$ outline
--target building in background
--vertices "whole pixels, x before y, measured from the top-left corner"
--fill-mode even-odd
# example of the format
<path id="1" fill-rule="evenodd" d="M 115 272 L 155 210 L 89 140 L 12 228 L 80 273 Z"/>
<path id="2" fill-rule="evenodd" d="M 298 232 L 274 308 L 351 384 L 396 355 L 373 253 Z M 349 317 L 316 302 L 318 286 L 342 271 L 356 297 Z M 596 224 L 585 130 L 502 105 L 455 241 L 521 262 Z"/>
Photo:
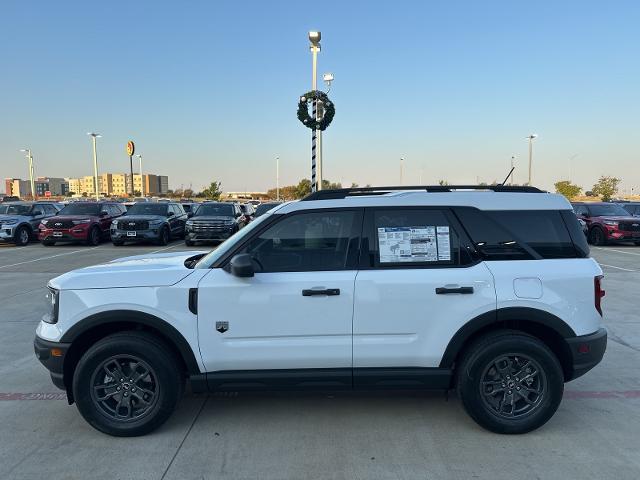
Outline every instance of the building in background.
<path id="1" fill-rule="evenodd" d="M 69 190 L 69 183 L 66 178 L 46 177 L 38 177 L 35 182 L 36 195 L 40 197 L 46 196 L 46 192 L 50 192 L 50 195 L 55 196 L 66 196 Z"/>
<path id="2" fill-rule="evenodd" d="M 131 183 L 132 179 L 130 174 L 122 173 L 102 173 L 98 178 L 100 194 L 104 196 L 130 196 L 131 192 Z M 145 196 L 154 196 L 168 194 L 168 176 L 160 176 L 153 174 L 144 174 L 142 177 L 138 174 L 133 174 L 133 188 L 136 196 L 140 196 L 142 191 L 143 183 Z M 67 181 L 69 185 L 69 191 L 73 192 L 77 195 L 84 195 L 88 196 L 95 195 L 94 186 L 94 180 L 92 176 L 88 176 L 77 179 L 69 178 Z"/>
<path id="3" fill-rule="evenodd" d="M 80 195 L 81 193 L 80 179 L 76 178 L 66 178 L 66 180 L 68 184 L 68 192 L 73 195 Z"/>

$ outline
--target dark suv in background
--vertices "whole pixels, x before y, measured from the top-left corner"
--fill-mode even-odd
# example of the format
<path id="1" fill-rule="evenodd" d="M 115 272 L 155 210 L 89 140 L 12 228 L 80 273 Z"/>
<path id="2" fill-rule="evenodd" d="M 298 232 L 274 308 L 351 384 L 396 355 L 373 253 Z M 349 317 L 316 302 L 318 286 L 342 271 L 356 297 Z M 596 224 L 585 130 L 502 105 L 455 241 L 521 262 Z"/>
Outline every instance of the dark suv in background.
<path id="1" fill-rule="evenodd" d="M 31 239 L 37 239 L 38 233 L 38 226 L 43 219 L 56 215 L 63 205 L 53 202 L 16 202 L 14 203 L 6 203 L 0 204 L 0 241 L 12 242 L 19 246 L 24 246 L 28 244 Z"/>
<path id="2" fill-rule="evenodd" d="M 51 246 L 58 242 L 83 242 L 89 245 L 97 246 L 103 240 L 109 238 L 109 228 L 113 219 L 117 218 L 124 213 L 125 207 L 121 204 L 114 202 L 75 202 L 67 205 L 54 217 L 41 221 L 39 228 L 39 238 L 44 246 Z"/>
<path id="3" fill-rule="evenodd" d="M 624 208 L 618 204 L 614 203 L 599 202 L 589 203 L 576 202 L 572 203 L 574 211 L 578 218 L 586 222 L 588 230 L 587 236 L 589 243 L 598 246 L 605 245 L 610 242 L 615 241 L 633 241 L 636 245 L 640 245 L 640 218 L 634 217 Z"/>
<path id="4" fill-rule="evenodd" d="M 187 214 L 179 203 L 171 202 L 139 202 L 129 207 L 125 215 L 111 224 L 111 241 L 116 246 L 120 246 L 127 242 L 134 242 L 153 241 L 161 245 L 167 245 L 171 239 L 184 236 Z"/>
<path id="5" fill-rule="evenodd" d="M 638 217 L 640 217 L 640 202 L 629 202 L 627 203 L 621 203 L 620 205 L 632 215 Z"/>
<path id="6" fill-rule="evenodd" d="M 199 206 L 192 217 L 186 222 L 185 243 L 188 247 L 198 241 L 224 241 L 246 225 L 248 221 L 238 204 L 230 203 L 218 203 L 208 202 Z"/>

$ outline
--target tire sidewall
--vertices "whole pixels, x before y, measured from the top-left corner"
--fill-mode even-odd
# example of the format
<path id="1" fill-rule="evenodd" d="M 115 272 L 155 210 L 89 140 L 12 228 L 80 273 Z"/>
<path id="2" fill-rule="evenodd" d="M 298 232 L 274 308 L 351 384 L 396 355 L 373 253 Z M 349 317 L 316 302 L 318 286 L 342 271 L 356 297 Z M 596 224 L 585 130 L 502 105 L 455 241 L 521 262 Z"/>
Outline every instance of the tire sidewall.
<path id="1" fill-rule="evenodd" d="M 163 226 L 161 231 L 160 233 L 159 244 L 165 246 L 163 245 L 167 245 L 170 241 L 170 231 L 168 227 L 167 226 Z"/>
<path id="2" fill-rule="evenodd" d="M 96 246 L 100 244 L 100 231 L 98 227 L 94 226 L 90 229 L 90 230 L 88 234 L 88 244 L 94 246 Z"/>
<path id="3" fill-rule="evenodd" d="M 497 433 L 517 434 L 531 431 L 545 424 L 555 413 L 562 399 L 564 387 L 564 378 L 562 369 L 555 355 L 543 344 L 535 339 L 522 335 L 499 338 L 494 342 L 476 350 L 466 359 L 459 374 L 458 390 L 465 408 L 471 417 L 484 428 Z M 527 355 L 536 360 L 544 371 L 547 381 L 545 398 L 532 414 L 519 419 L 505 419 L 492 412 L 485 404 L 480 392 L 481 377 L 488 364 L 501 354 L 515 354 Z"/>
<path id="4" fill-rule="evenodd" d="M 592 244 L 596 246 L 600 246 L 606 244 L 606 235 L 602 228 L 598 227 L 595 227 L 591 230 L 590 235 L 590 239 Z"/>
<path id="5" fill-rule="evenodd" d="M 88 423 L 98 430 L 111 435 L 120 436 L 133 436 L 142 435 L 153 430 L 162 424 L 171 415 L 180 397 L 180 374 L 176 366 L 176 362 L 171 353 L 163 349 L 141 337 L 131 337 L 115 336 L 111 339 L 107 338 L 90 348 L 81 359 L 74 372 L 72 389 L 77 408 Z M 141 418 L 131 422 L 124 423 L 113 420 L 101 412 L 98 406 L 94 404 L 90 391 L 92 387 L 91 380 L 94 372 L 109 357 L 121 354 L 132 354 L 143 360 L 155 371 L 158 388 L 158 398 L 153 408 Z"/>
<path id="6" fill-rule="evenodd" d="M 22 225 L 21 227 L 20 225 L 16 231 L 14 241 L 17 246 L 24 246 L 28 245 L 29 241 L 30 234 L 29 230 L 26 226 Z M 22 233 L 26 231 L 27 233 L 27 237 L 26 241 L 23 241 L 21 237 L 22 237 Z"/>

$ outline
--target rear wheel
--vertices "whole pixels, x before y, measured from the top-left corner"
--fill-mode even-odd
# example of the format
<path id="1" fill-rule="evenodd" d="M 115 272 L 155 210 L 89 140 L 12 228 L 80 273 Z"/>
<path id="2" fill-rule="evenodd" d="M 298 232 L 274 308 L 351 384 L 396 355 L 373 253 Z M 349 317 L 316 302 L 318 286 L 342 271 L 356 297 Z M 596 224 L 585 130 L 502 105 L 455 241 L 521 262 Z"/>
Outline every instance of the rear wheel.
<path id="1" fill-rule="evenodd" d="M 54 246 L 56 242 L 52 240 L 43 240 L 42 243 L 45 246 Z"/>
<path id="2" fill-rule="evenodd" d="M 590 243 L 596 246 L 602 246 L 607 244 L 607 240 L 605 232 L 599 227 L 593 227 L 589 234 L 589 239 Z"/>
<path id="3" fill-rule="evenodd" d="M 196 243 L 188 239 L 185 239 L 185 245 L 188 246 L 194 246 L 195 244 Z"/>
<path id="4" fill-rule="evenodd" d="M 83 417 L 95 428 L 107 434 L 118 436 L 134 436 L 143 435 L 154 430 L 167 420 L 176 407 L 182 394 L 182 375 L 177 366 L 179 361 L 163 342 L 154 336 L 143 332 L 123 332 L 106 337 L 95 344 L 85 353 L 79 362 L 73 376 L 73 393 L 78 408 Z"/>
<path id="5" fill-rule="evenodd" d="M 113 245 L 116 246 L 122 246 L 125 244 L 123 243 L 125 242 L 121 241 L 112 240 Z"/>
<path id="6" fill-rule="evenodd" d="M 14 241 L 17 246 L 24 246 L 28 245 L 30 238 L 30 232 L 29 228 L 25 226 L 21 226 L 15 231 Z"/>
<path id="7" fill-rule="evenodd" d="M 97 226 L 93 226 L 90 230 L 87 237 L 87 244 L 93 246 L 98 246 L 100 243 L 101 238 L 101 234 L 100 230 Z"/>
<path id="8" fill-rule="evenodd" d="M 556 357 L 546 345 L 534 337 L 515 331 L 501 330 L 482 337 L 476 341 L 465 351 L 457 372 L 457 390 L 466 411 L 480 426 L 497 433 L 512 434 L 526 433 L 542 426 L 553 416 L 561 401 L 564 387 L 564 378 L 562 369 Z"/>

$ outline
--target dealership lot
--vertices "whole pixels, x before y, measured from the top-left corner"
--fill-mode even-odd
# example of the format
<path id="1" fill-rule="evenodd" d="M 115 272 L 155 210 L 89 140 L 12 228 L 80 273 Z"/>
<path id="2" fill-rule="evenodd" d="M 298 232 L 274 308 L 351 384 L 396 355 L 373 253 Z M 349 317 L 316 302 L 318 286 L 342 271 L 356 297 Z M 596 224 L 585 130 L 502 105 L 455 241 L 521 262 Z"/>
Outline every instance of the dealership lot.
<path id="1" fill-rule="evenodd" d="M 42 290 L 48 279 L 72 269 L 130 255 L 164 251 L 204 250 L 208 247 L 186 247 L 182 241 L 162 247 L 148 245 L 117 247 L 108 244 L 92 247 L 73 245 L 48 248 L 37 245 L 21 248 L 5 245 L 0 248 L 0 319 L 3 329 L 0 365 L 0 478 L 130 478 L 134 479 L 247 478 L 514 478 L 639 478 L 640 412 L 640 327 L 638 289 L 640 282 L 640 247 L 622 245 L 592 248 L 592 254 L 605 270 L 605 323 L 609 331 L 609 346 L 603 362 L 590 373 L 566 386 L 565 398 L 557 414 L 543 428 L 523 436 L 500 436 L 483 431 L 465 415 L 457 399 L 431 393 L 248 394 L 186 395 L 177 412 L 160 430 L 142 438 L 113 438 L 96 432 L 68 405 L 32 352 L 32 342 L 36 323 L 45 310 Z"/>

